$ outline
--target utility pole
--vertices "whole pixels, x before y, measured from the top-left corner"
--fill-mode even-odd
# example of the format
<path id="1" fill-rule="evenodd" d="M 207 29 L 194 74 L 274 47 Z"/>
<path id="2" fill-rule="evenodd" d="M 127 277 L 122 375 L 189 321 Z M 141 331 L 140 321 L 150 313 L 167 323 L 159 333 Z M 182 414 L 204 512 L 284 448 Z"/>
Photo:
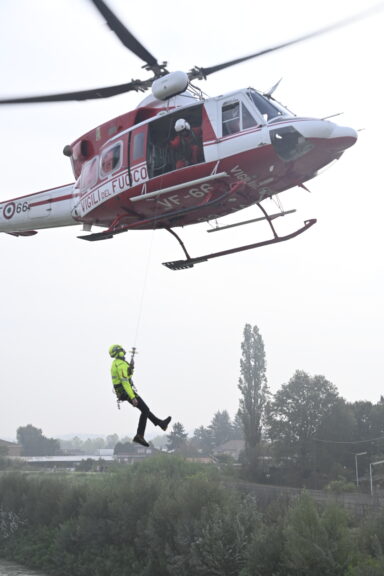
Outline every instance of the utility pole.
<path id="1" fill-rule="evenodd" d="M 355 461 L 356 479 L 356 484 L 357 488 L 359 487 L 359 483 L 358 468 L 358 456 L 366 455 L 367 454 L 366 450 L 365 452 L 355 453 Z"/>
<path id="2" fill-rule="evenodd" d="M 372 467 L 378 465 L 383 464 L 384 462 L 384 460 L 380 461 L 378 461 L 370 463 L 370 486 L 371 496 L 373 496 L 373 486 L 372 471 Z"/>

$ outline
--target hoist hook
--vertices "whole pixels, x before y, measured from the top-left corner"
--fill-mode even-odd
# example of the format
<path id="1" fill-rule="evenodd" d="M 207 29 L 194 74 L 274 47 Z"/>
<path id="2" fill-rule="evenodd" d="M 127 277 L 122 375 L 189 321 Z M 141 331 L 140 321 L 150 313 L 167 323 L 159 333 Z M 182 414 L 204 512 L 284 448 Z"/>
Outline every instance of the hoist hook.
<path id="1" fill-rule="evenodd" d="M 137 353 L 137 349 L 134 345 L 130 351 L 131 357 L 131 363 L 134 359 L 134 357 Z"/>

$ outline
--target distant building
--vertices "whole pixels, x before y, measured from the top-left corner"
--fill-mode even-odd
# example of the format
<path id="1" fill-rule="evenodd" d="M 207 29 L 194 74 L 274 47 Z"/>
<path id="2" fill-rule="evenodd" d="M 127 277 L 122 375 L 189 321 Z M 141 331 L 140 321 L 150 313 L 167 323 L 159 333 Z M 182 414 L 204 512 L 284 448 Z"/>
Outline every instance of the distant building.
<path id="1" fill-rule="evenodd" d="M 4 455 L 8 457 L 20 457 L 22 449 L 21 445 L 11 442 L 3 440 L 0 439 L 0 454 L 5 453 Z"/>
<path id="2" fill-rule="evenodd" d="M 230 440 L 217 447 L 214 451 L 215 456 L 225 455 L 230 456 L 236 461 L 238 461 L 240 456 L 241 452 L 243 452 L 245 448 L 245 440 Z"/>
<path id="3" fill-rule="evenodd" d="M 201 464 L 213 464 L 215 461 L 213 457 L 211 456 L 195 456 L 191 457 L 187 457 L 186 460 L 188 462 L 196 463 Z"/>
<path id="4" fill-rule="evenodd" d="M 61 469 L 74 470 L 82 466 L 88 461 L 93 461 L 96 469 L 103 470 L 109 464 L 117 462 L 130 464 L 144 459 L 153 455 L 158 450 L 151 448 L 147 448 L 129 443 L 130 450 L 119 454 L 114 454 L 112 449 L 99 449 L 96 454 L 70 454 L 50 456 L 24 456 L 20 458 L 29 465 L 51 469 Z"/>
<path id="5" fill-rule="evenodd" d="M 107 457 L 113 457 L 114 453 L 113 447 L 112 449 L 107 448 L 109 449 L 99 449 L 98 452 L 98 456 L 102 459 L 106 458 Z"/>
<path id="6" fill-rule="evenodd" d="M 147 447 L 137 446 L 132 443 L 132 449 L 119 452 L 114 454 L 114 460 L 121 463 L 129 463 L 129 464 L 140 461 L 144 459 L 153 455 L 153 454 L 158 452 L 157 450 L 151 447 Z"/>
<path id="7" fill-rule="evenodd" d="M 73 470 L 80 466 L 83 463 L 87 461 L 92 461 L 96 463 L 109 462 L 113 462 L 114 460 L 113 456 L 102 457 L 94 455 L 59 455 L 55 456 L 33 456 L 21 457 L 22 460 L 30 465 L 41 468 L 54 469 L 62 469 Z"/>

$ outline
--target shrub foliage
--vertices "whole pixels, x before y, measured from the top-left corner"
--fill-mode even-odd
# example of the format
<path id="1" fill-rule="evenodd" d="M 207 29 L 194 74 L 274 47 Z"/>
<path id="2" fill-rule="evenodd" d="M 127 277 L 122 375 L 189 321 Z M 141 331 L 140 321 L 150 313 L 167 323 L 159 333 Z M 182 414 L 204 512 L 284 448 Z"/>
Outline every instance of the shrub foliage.
<path id="1" fill-rule="evenodd" d="M 116 471 L 99 474 L 74 475 L 5 473 L 0 477 L 0 556 L 15 561 L 53 576 L 119 576 L 131 574 L 142 576 L 295 576 L 308 574 L 326 576 L 360 576 L 365 565 L 372 575 L 379 574 L 383 566 L 383 518 L 377 517 L 358 522 L 334 505 L 320 509 L 307 495 L 293 504 L 261 506 L 255 497 L 240 493 L 223 482 L 216 468 L 187 462 L 175 456 L 164 455 Z"/>

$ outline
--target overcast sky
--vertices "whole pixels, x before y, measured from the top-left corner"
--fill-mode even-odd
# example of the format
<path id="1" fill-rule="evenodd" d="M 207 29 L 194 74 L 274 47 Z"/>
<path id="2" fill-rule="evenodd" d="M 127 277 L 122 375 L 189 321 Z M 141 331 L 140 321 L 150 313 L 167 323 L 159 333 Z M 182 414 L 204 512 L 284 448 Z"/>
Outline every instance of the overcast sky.
<path id="1" fill-rule="evenodd" d="M 207 426 L 219 409 L 235 416 L 239 400 L 238 381 L 244 324 L 258 325 L 265 344 L 268 382 L 273 393 L 289 380 L 297 369 L 327 377 L 347 401 L 368 400 L 376 403 L 384 392 L 383 234 L 384 196 L 382 177 L 384 121 L 382 111 L 383 94 L 384 10 L 367 19 L 316 39 L 215 74 L 200 85 L 209 97 L 249 86 L 265 91 L 282 78 L 275 97 L 298 115 L 321 117 L 341 113 L 334 121 L 359 130 L 359 141 L 334 165 L 308 184 L 311 194 L 297 189 L 279 195 L 284 208 L 298 211 L 275 225 L 281 234 L 295 230 L 308 218 L 318 218 L 317 226 L 289 242 L 204 263 L 192 269 L 173 273 L 160 263 L 182 257 L 179 245 L 166 231 L 128 232 L 106 242 L 89 243 L 76 239 L 82 227 L 41 231 L 32 239 L 0 235 L 1 334 L 0 387 L 0 438 L 15 439 L 17 427 L 33 424 L 50 437 L 80 434 L 133 436 L 139 414 L 127 404 L 118 412 L 111 388 L 109 346 L 114 343 L 138 347 L 135 382 L 142 396 L 160 418 L 170 415 L 190 432 L 201 425 Z M 89 0 L 2 0 L 0 4 L 0 97 L 87 89 L 147 77 L 141 61 L 121 45 Z M 302 35 L 377 4 L 366 0 L 326 0 L 314 3 L 302 0 L 259 2 L 240 0 L 230 5 L 197 0 L 188 6 L 175 1 L 135 3 L 124 0 L 107 0 L 111 8 L 159 61 L 167 60 L 169 70 L 188 70 L 194 66 L 211 66 Z M 1 169 L 0 201 L 74 181 L 69 161 L 62 153 L 63 147 L 97 125 L 137 106 L 143 96 L 134 93 L 95 102 L 15 106 L 0 108 L 0 147 Z M 207 225 L 192 226 L 180 232 L 192 256 L 270 237 L 264 223 L 208 236 Z M 229 221 L 258 216 L 255 207 Z M 265 207 L 276 212 L 273 201 Z M 147 437 L 155 432 L 149 423 Z"/>

